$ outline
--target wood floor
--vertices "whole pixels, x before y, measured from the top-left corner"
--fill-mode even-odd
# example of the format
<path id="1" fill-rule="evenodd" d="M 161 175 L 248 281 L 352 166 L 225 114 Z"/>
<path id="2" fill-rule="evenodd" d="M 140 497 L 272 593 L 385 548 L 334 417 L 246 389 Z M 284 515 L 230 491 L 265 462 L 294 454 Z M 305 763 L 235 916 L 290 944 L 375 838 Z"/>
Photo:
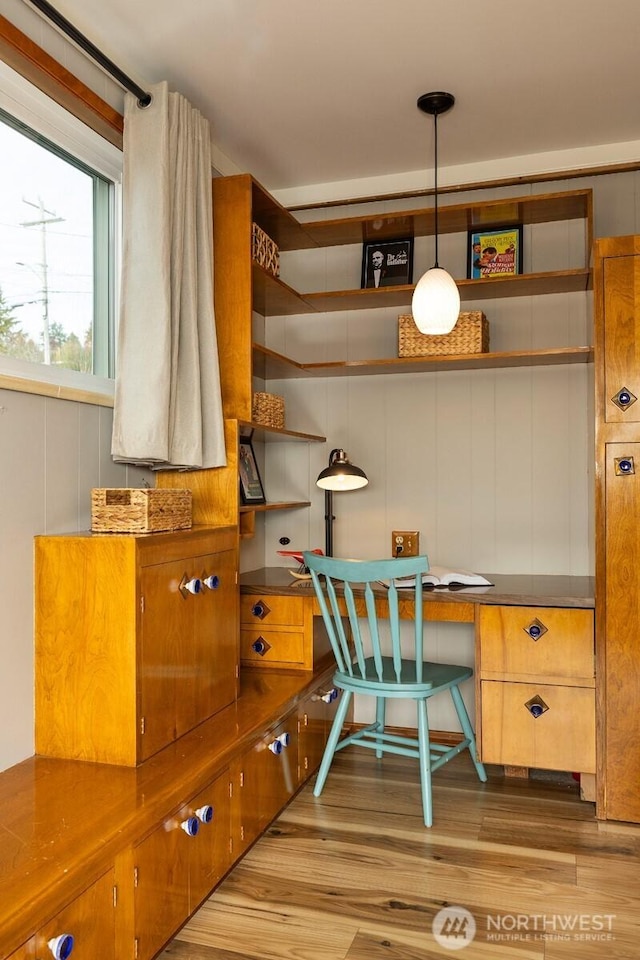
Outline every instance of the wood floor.
<path id="1" fill-rule="evenodd" d="M 465 960 L 539 960 L 640 958 L 640 826 L 595 821 L 593 805 L 579 800 L 577 785 L 567 779 L 560 782 L 503 779 L 501 768 L 491 768 L 488 784 L 480 785 L 466 756 L 459 757 L 434 774 L 434 826 L 427 830 L 421 822 L 417 762 L 389 756 L 378 762 L 372 754 L 354 748 L 337 755 L 321 799 L 315 799 L 309 783 L 161 955 L 161 960 L 410 960 L 460 955 Z M 458 910 L 442 915 L 439 910 L 450 907 L 464 908 L 470 915 Z"/>

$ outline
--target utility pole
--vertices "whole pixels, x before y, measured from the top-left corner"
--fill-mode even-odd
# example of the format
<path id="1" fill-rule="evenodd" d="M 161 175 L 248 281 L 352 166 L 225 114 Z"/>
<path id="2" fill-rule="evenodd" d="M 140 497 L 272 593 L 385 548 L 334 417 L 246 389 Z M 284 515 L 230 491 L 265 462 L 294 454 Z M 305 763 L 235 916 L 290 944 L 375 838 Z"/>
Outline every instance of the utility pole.
<path id="1" fill-rule="evenodd" d="M 49 328 L 48 270 L 47 253 L 47 237 L 46 228 L 49 223 L 63 222 L 65 218 L 57 217 L 54 212 L 46 210 L 42 199 L 38 196 L 38 203 L 33 203 L 23 198 L 23 202 L 39 210 L 40 218 L 34 221 L 24 222 L 20 225 L 27 227 L 37 226 L 41 227 L 42 261 L 41 265 L 42 273 L 43 332 L 44 364 L 51 364 L 51 354 Z"/>

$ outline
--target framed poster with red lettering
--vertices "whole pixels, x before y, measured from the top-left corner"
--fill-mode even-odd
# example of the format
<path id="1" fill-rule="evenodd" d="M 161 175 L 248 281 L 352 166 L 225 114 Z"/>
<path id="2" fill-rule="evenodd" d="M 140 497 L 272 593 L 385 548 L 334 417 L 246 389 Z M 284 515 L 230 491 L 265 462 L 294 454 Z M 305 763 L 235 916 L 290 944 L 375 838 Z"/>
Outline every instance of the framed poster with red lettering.
<path id="1" fill-rule="evenodd" d="M 476 230 L 468 232 L 467 267 L 467 275 L 469 279 L 494 279 L 507 276 L 514 276 L 522 273 L 522 224 L 503 228 L 498 227 L 488 230 Z"/>

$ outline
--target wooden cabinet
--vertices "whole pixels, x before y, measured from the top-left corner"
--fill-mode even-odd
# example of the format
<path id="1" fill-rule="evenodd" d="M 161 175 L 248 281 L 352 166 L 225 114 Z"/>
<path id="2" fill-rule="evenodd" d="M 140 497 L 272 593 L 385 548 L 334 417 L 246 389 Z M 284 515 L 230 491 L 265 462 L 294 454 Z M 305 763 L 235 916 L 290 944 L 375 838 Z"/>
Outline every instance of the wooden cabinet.
<path id="1" fill-rule="evenodd" d="M 326 743 L 342 692 L 330 683 L 320 684 L 298 707 L 298 750 L 299 778 L 302 782 L 314 773 L 319 766 L 323 756 Z"/>
<path id="2" fill-rule="evenodd" d="M 578 771 L 585 774 L 595 774 L 595 676 L 593 615 L 591 610 L 535 607 L 512 607 L 484 605 L 478 609 L 477 667 L 479 700 L 480 751 L 483 762 L 544 769 Z"/>
<path id="3" fill-rule="evenodd" d="M 599 683 L 598 792 L 597 813 L 601 818 L 640 822 L 640 719 L 637 708 L 640 685 L 640 610 L 638 603 L 640 579 L 640 383 L 640 236 L 629 236 L 596 240 L 594 260 L 594 298 L 596 361 L 596 568 L 598 677 Z"/>
<path id="4" fill-rule="evenodd" d="M 144 760 L 234 700 L 238 683 L 237 540 L 236 527 L 142 536 L 83 534 L 36 538 L 36 750 L 41 755 L 132 765 Z"/>
<path id="5" fill-rule="evenodd" d="M 137 845 L 133 852 L 134 876 L 135 955 L 138 960 L 148 960 L 156 954 L 213 889 L 231 864 L 229 778 L 226 770 L 209 786 L 166 818 L 147 838 Z"/>
<path id="6" fill-rule="evenodd" d="M 257 590 L 253 592 L 244 586 L 240 598 L 240 649 L 241 665 L 267 669 L 292 669 L 311 670 L 330 654 L 330 642 L 322 619 L 314 615 L 316 604 L 312 591 L 295 597 L 284 592 L 280 594 Z M 276 577 L 280 575 L 283 584 L 289 584 L 291 579 L 286 570 L 258 570 L 241 576 L 241 582 L 253 579 Z"/>
<path id="7" fill-rule="evenodd" d="M 94 960 L 99 957 L 103 960 L 117 960 L 115 931 L 116 923 L 117 895 L 113 870 L 94 883 L 82 894 L 54 918 L 48 922 L 24 945 L 8 956 L 6 960 L 49 960 L 53 957 L 64 958 L 72 955 L 75 960 Z"/>
<path id="8" fill-rule="evenodd" d="M 265 829 L 297 790 L 300 783 L 298 773 L 298 734 L 297 711 L 293 710 L 287 717 L 260 737 L 235 764 L 232 770 L 233 798 L 232 811 L 232 842 L 234 859 L 241 855 Z"/>

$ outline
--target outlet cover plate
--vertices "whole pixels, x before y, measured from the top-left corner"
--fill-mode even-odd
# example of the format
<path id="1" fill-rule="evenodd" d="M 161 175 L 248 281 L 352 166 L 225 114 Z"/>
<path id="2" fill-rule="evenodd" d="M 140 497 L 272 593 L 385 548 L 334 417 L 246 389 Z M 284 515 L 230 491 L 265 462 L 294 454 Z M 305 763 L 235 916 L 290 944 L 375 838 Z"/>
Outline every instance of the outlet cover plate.
<path id="1" fill-rule="evenodd" d="M 399 531 L 393 530 L 391 537 L 391 549 L 393 557 L 406 556 L 419 556 L 419 531 Z"/>

